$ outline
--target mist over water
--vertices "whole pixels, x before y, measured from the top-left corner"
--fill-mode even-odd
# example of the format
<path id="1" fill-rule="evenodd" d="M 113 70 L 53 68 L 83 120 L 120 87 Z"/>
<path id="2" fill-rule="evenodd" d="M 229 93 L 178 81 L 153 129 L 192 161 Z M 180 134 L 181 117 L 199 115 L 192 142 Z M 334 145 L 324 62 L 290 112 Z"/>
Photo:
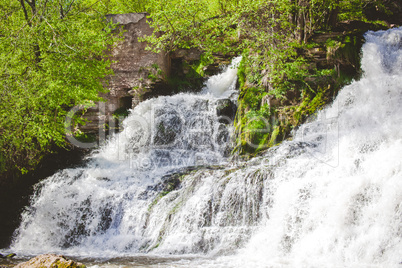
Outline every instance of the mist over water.
<path id="1" fill-rule="evenodd" d="M 125 121 L 124 131 L 93 155 L 89 164 L 82 168 L 64 170 L 39 183 L 30 207 L 22 216 L 22 222 L 11 249 L 21 254 L 52 252 L 81 256 L 132 256 L 139 253 L 161 256 L 191 256 L 195 258 L 169 262 L 166 267 L 325 267 L 400 267 L 402 258 L 402 27 L 386 31 L 368 32 L 363 50 L 362 68 L 364 72 L 362 78 L 341 90 L 334 103 L 319 113 L 317 119 L 300 127 L 292 141 L 286 141 L 261 156 L 246 162 L 231 162 L 225 158 L 225 152 L 230 144 L 230 127 L 221 125 L 216 114 L 216 98 L 230 95 L 220 85 L 231 91 L 236 78 L 234 69 L 228 68 L 220 78 L 215 77 L 207 82 L 207 88 L 214 89 L 203 95 L 182 94 L 149 100 L 136 107 Z M 215 167 L 197 169 L 180 178 L 181 186 L 172 191 L 162 193 L 159 184 L 166 179 L 165 175 L 175 172 L 184 167 L 209 164 Z"/>

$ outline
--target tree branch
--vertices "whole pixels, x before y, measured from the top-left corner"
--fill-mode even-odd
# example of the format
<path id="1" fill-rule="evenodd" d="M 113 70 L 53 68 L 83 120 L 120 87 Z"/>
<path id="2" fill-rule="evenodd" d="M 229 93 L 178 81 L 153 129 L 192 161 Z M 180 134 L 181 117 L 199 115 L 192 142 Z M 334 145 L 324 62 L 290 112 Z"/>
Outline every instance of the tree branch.
<path id="1" fill-rule="evenodd" d="M 66 16 L 67 16 L 70 11 L 73 4 L 74 4 L 75 0 L 72 0 L 69 5 L 68 5 L 66 9 L 63 9 L 63 7 L 61 3 L 59 3 L 60 9 L 60 18 L 62 19 Z"/>
<path id="2" fill-rule="evenodd" d="M 168 23 L 171 27 L 174 33 L 176 33 L 176 31 L 174 27 L 169 19 L 164 12 L 163 14 L 166 19 Z"/>
<path id="3" fill-rule="evenodd" d="M 72 1 L 68 7 L 67 11 L 65 11 L 65 15 L 67 16 L 70 11 L 73 4 L 74 4 L 75 0 L 72 0 Z"/>
<path id="4" fill-rule="evenodd" d="M 63 19 L 65 15 L 64 16 L 63 7 L 61 3 L 59 3 L 60 9 L 60 19 Z"/>
<path id="5" fill-rule="evenodd" d="M 32 1 L 26 0 L 19 0 L 20 3 L 23 10 L 25 19 L 26 19 L 27 23 L 31 28 L 32 26 L 32 24 L 30 19 L 29 19 L 27 10 L 25 4 L 25 2 L 30 6 L 32 13 L 33 16 L 37 15 L 36 12 L 36 4 L 35 0 L 30 0 Z M 35 59 L 36 63 L 39 63 L 41 60 L 41 55 L 40 48 L 38 44 L 34 44 L 33 47 L 34 47 L 34 51 Z"/>
<path id="6" fill-rule="evenodd" d="M 28 17 L 27 11 L 25 5 L 24 0 L 19 0 L 23 10 L 24 14 L 24 16 L 27 22 L 30 27 L 32 26 L 31 22 Z"/>
<path id="7" fill-rule="evenodd" d="M 34 14 L 35 16 L 37 12 L 36 9 L 36 1 L 34 0 L 30 0 L 32 1 L 25 0 L 31 8 L 33 16 Z"/>

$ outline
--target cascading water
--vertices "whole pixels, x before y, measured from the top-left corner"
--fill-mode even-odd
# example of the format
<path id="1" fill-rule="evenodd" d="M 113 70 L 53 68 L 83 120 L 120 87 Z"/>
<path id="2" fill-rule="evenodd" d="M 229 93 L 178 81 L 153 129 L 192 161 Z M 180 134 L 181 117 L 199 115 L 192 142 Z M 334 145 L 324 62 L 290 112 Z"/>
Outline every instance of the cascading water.
<path id="1" fill-rule="evenodd" d="M 221 127 L 214 108 L 212 94 L 206 96 L 182 95 L 155 99 L 140 104 L 127 119 L 124 131 L 92 157 L 91 163 L 85 168 L 65 170 L 40 183 L 29 210 L 23 214 L 23 220 L 11 249 L 23 253 L 59 251 L 73 255 L 112 256 L 148 252 L 159 255 L 192 253 L 196 256 L 210 256 L 207 260 L 200 258 L 186 262 L 172 262 L 171 266 L 276 267 L 398 267 L 402 261 L 402 74 L 402 27 L 385 31 L 367 33 L 363 53 L 362 66 L 364 73 L 362 79 L 344 88 L 331 106 L 319 113 L 316 120 L 300 127 L 292 141 L 285 141 L 281 145 L 250 161 L 197 169 L 186 175 L 172 174 L 172 169 L 206 163 L 223 164 L 228 130 Z M 220 86 L 210 86 L 218 97 L 223 92 Z"/>
<path id="2" fill-rule="evenodd" d="M 124 131 L 114 137 L 104 146 L 90 157 L 90 162 L 85 167 L 65 170 L 59 172 L 38 184 L 29 209 L 22 216 L 22 222 L 12 247 L 17 252 L 24 254 L 33 254 L 50 251 L 66 252 L 99 255 L 108 252 L 112 255 L 150 251 L 158 243 L 163 222 L 154 218 L 151 208 L 155 199 L 160 198 L 160 191 L 167 191 L 180 182 L 168 174 L 180 173 L 181 169 L 200 165 L 223 164 L 230 148 L 231 119 L 227 116 L 218 115 L 222 100 L 226 100 L 226 104 L 236 97 L 236 67 L 241 60 L 238 56 L 224 72 L 211 78 L 202 94 L 181 94 L 148 100 L 139 104 L 123 122 Z"/>

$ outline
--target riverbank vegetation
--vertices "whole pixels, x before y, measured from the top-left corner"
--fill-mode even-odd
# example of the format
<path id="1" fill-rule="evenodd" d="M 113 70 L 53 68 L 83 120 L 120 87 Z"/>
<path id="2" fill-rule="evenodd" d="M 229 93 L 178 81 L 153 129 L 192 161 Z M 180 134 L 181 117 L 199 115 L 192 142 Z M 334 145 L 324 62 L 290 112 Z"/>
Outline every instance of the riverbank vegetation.
<path id="1" fill-rule="evenodd" d="M 331 100 L 342 86 L 349 82 L 359 74 L 359 55 L 364 32 L 370 29 L 375 30 L 388 27 L 387 22 L 379 20 L 367 11 L 373 8 L 389 15 L 396 10 L 392 1 L 356 0 L 288 0 L 266 1 L 243 1 L 218 0 L 202 3 L 195 1 L 150 1 L 148 6 L 152 20 L 152 26 L 164 32 L 162 36 L 155 35 L 144 39 L 152 44 L 154 51 L 172 51 L 178 48 L 197 48 L 203 51 L 205 57 L 242 55 L 243 59 L 238 69 L 240 92 L 237 115 L 235 120 L 236 136 L 236 145 L 233 153 L 251 155 L 275 145 L 288 137 L 291 131 Z"/>
<path id="2" fill-rule="evenodd" d="M 89 105 L 96 101 L 100 100 L 98 93 L 104 91 L 105 77 L 111 74 L 110 63 L 105 55 L 107 51 L 113 44 L 116 38 L 111 34 L 112 26 L 105 21 L 104 14 L 98 12 L 91 4 L 84 1 L 65 1 L 25 0 L 17 1 L 0 1 L 0 157 L 0 173 L 4 176 L 11 173 L 20 172 L 25 173 L 35 167 L 43 156 L 51 152 L 52 146 L 66 147 L 67 143 L 65 139 L 66 133 L 64 123 L 68 110 L 75 105 Z"/>
<path id="3" fill-rule="evenodd" d="M 105 14 L 113 13 L 148 12 L 151 26 L 165 34 L 144 37 L 152 50 L 171 52 L 179 48 L 196 48 L 203 51 L 203 60 L 210 63 L 218 56 L 232 57 L 240 54 L 244 57 L 239 68 L 240 94 L 238 112 L 235 122 L 237 142 L 235 152 L 242 154 L 252 154 L 276 144 L 287 137 L 292 130 L 331 99 L 340 87 L 358 73 L 359 49 L 362 31 L 390 26 L 368 11 L 374 9 L 382 14 L 398 13 L 398 1 L 362 0 L 279 0 L 275 1 L 193 0 L 147 0 L 143 1 L 99 0 L 80 1 L 76 0 L 17 0 L 7 1 L 1 0 L 0 5 L 0 167 L 0 173 L 25 172 L 34 168 L 43 156 L 50 152 L 53 145 L 66 147 L 64 122 L 68 109 L 76 105 L 87 105 L 99 100 L 98 93 L 104 91 L 107 76 L 112 74 L 106 54 L 118 38 L 112 34 L 113 26 L 105 20 Z M 325 39 L 313 36 L 332 32 L 342 33 L 329 35 Z M 351 21 L 360 21 L 354 27 Z M 345 65 L 353 69 L 341 69 Z"/>

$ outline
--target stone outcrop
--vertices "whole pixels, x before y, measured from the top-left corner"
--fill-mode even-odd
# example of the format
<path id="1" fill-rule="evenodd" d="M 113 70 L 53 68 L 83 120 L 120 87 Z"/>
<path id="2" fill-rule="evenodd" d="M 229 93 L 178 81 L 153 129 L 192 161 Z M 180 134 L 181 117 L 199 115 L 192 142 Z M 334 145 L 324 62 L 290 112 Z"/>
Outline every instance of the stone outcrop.
<path id="1" fill-rule="evenodd" d="M 81 263 L 70 260 L 61 255 L 49 254 L 44 254 L 36 257 L 26 262 L 18 264 L 15 268 L 85 268 L 86 266 Z"/>
<path id="2" fill-rule="evenodd" d="M 222 122 L 221 123 L 231 124 L 232 123 L 234 119 L 236 114 L 237 108 L 236 104 L 230 99 L 220 99 L 216 102 L 217 106 L 216 111 L 217 111 L 217 115 L 222 118 Z"/>
<path id="3" fill-rule="evenodd" d="M 105 96 L 108 100 L 109 104 L 113 104 L 117 107 L 124 105 L 121 99 L 125 97 L 134 97 L 134 104 L 140 101 L 139 96 L 143 94 L 156 80 L 169 75 L 169 58 L 167 54 L 163 53 L 155 53 L 146 49 L 147 43 L 137 40 L 144 36 L 148 36 L 152 34 L 154 30 L 148 25 L 147 13 L 131 13 L 129 14 L 108 15 L 108 19 L 121 26 L 117 29 L 123 32 L 124 40 L 118 44 L 116 48 L 112 50 L 112 68 L 115 74 L 110 79 L 108 89 L 111 91 Z"/>
<path id="4" fill-rule="evenodd" d="M 316 33 L 310 37 L 309 41 L 317 44 L 312 48 L 304 51 L 304 55 L 310 64 L 309 69 L 331 69 L 334 67 L 339 77 L 342 73 L 354 78 L 360 71 L 360 51 L 364 41 L 364 33 L 369 30 L 380 30 L 385 28 L 383 26 L 355 20 L 349 20 L 347 21 L 339 22 L 332 32 Z"/>
<path id="5" fill-rule="evenodd" d="M 114 71 L 114 75 L 110 77 L 107 85 L 104 86 L 110 91 L 101 95 L 106 101 L 98 103 L 95 107 L 88 109 L 84 116 L 88 122 L 83 126 L 79 126 L 79 129 L 86 134 L 93 134 L 104 137 L 107 130 L 118 129 L 118 122 L 114 119 L 113 114 L 118 115 L 126 110 L 135 106 L 141 101 L 146 99 L 163 95 L 170 95 L 181 90 L 177 84 L 169 84 L 168 79 L 174 77 L 174 80 L 181 81 L 182 84 L 202 85 L 204 77 L 194 75 L 194 70 L 191 69 L 191 64 L 199 60 L 201 56 L 201 51 L 194 49 L 178 49 L 172 53 L 168 54 L 162 52 L 156 53 L 146 49 L 148 43 L 140 41 L 141 37 L 150 35 L 155 31 L 148 25 L 149 19 L 146 13 L 130 13 L 128 14 L 107 15 L 107 19 L 120 26 L 115 29 L 116 33 L 122 32 L 122 41 L 113 48 L 111 52 L 110 59 L 112 62 L 111 67 Z M 219 70 L 218 65 L 219 64 L 208 66 L 207 73 L 213 73 Z"/>
<path id="6" fill-rule="evenodd" d="M 107 101 L 104 103 L 100 103 L 95 107 L 88 110 L 84 117 L 89 121 L 85 126 L 79 128 L 86 133 L 99 133 L 99 128 L 106 124 L 110 125 L 113 120 L 112 114 L 119 109 L 126 109 L 131 108 L 141 101 L 141 97 L 145 92 L 149 91 L 152 85 L 169 75 L 170 65 L 170 57 L 164 53 L 155 53 L 146 49 L 147 43 L 139 40 L 143 36 L 151 35 L 153 30 L 148 23 L 147 13 L 131 13 L 127 14 L 108 15 L 107 19 L 120 26 L 116 27 L 115 33 L 122 32 L 123 40 L 112 50 L 110 59 L 112 62 L 111 67 L 115 74 L 109 78 L 109 83 L 105 87 L 110 91 L 100 95 Z"/>

